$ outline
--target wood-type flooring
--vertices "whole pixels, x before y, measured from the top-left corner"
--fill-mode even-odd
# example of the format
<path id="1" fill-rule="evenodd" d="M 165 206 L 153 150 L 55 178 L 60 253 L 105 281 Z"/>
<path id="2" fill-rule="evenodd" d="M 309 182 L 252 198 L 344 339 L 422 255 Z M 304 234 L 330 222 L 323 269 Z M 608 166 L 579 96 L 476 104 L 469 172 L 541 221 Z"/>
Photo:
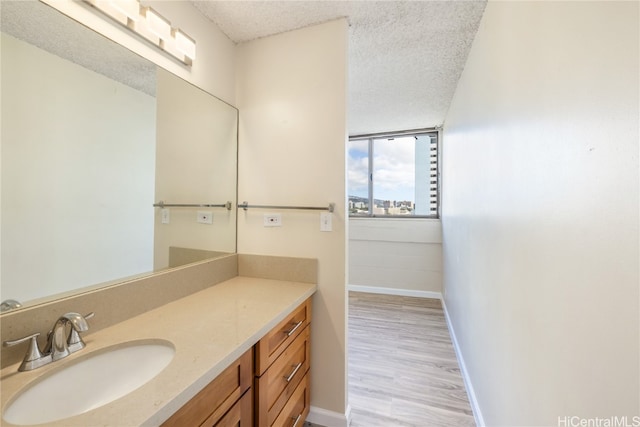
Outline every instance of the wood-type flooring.
<path id="1" fill-rule="evenodd" d="M 349 366 L 349 400 L 352 410 L 352 427 L 460 427 L 476 425 L 452 344 L 440 300 L 354 292 L 349 292 L 349 303 L 348 362 Z"/>

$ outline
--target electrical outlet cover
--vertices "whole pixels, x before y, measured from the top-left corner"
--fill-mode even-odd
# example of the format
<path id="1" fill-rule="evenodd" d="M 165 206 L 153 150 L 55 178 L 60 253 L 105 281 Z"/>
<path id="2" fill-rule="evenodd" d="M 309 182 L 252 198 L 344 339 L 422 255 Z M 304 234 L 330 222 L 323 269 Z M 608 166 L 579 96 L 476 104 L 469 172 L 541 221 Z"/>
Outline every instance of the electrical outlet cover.
<path id="1" fill-rule="evenodd" d="M 212 224 L 213 219 L 213 215 L 211 211 L 197 211 L 197 221 L 198 223 L 207 224 Z"/>
<path id="2" fill-rule="evenodd" d="M 264 227 L 281 227 L 282 223 L 281 214 L 264 214 Z"/>

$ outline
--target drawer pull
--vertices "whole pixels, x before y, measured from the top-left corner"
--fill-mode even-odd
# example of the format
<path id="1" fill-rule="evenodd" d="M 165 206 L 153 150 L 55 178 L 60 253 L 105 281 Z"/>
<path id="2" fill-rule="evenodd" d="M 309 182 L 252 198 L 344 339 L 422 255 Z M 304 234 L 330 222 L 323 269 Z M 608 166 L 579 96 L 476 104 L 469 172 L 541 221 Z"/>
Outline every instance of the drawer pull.
<path id="1" fill-rule="evenodd" d="M 299 362 L 294 368 L 294 369 L 289 376 L 285 377 L 283 376 L 284 379 L 289 383 L 298 371 L 302 365 L 302 362 Z"/>
<path id="2" fill-rule="evenodd" d="M 303 324 L 303 320 L 302 320 L 296 324 L 291 330 L 284 332 L 288 335 L 286 336 L 290 336 Z"/>
<path id="3" fill-rule="evenodd" d="M 298 416 L 294 418 L 294 417 L 291 418 L 295 420 L 293 424 L 292 423 L 292 427 L 296 427 L 297 426 L 299 421 L 300 421 L 302 414 L 299 414 Z"/>

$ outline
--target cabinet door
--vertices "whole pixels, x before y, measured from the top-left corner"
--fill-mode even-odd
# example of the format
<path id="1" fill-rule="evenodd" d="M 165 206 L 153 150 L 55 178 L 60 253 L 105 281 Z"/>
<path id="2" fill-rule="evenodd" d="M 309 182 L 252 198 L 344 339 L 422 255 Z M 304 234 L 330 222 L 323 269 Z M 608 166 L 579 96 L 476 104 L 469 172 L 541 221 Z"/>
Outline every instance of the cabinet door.
<path id="1" fill-rule="evenodd" d="M 252 427 L 252 401 L 253 397 L 250 389 L 243 396 L 216 424 L 212 425 L 214 427 Z M 211 426 L 206 421 L 203 427 Z"/>
<path id="2" fill-rule="evenodd" d="M 309 374 L 308 372 L 296 389 L 280 414 L 272 425 L 272 427 L 302 427 L 310 409 L 310 387 Z"/>
<path id="3" fill-rule="evenodd" d="M 311 325 L 308 325 L 293 342 L 267 370 L 261 377 L 256 378 L 254 385 L 256 396 L 256 426 L 263 427 L 271 426 L 293 394 L 296 388 L 309 369 L 310 365 L 310 331 Z"/>
<path id="4" fill-rule="evenodd" d="M 251 386 L 253 379 L 253 352 L 251 348 L 224 371 L 166 421 L 162 427 L 176 427 L 199 426 L 206 421 L 212 425 L 226 413 Z"/>
<path id="5" fill-rule="evenodd" d="M 301 332 L 309 323 L 311 319 L 311 299 L 308 299 L 259 341 L 256 346 L 256 375 L 260 377 L 266 370 Z"/>

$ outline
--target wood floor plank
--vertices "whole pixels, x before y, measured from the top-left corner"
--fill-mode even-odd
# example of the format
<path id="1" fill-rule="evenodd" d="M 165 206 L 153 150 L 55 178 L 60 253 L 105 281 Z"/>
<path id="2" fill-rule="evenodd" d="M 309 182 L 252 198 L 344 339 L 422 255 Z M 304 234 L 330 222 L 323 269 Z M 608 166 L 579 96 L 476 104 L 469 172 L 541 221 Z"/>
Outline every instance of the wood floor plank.
<path id="1" fill-rule="evenodd" d="M 352 427 L 421 427 L 476 426 L 473 416 L 444 316 L 440 300 L 353 292 L 349 292 L 349 401 L 352 408 Z"/>

